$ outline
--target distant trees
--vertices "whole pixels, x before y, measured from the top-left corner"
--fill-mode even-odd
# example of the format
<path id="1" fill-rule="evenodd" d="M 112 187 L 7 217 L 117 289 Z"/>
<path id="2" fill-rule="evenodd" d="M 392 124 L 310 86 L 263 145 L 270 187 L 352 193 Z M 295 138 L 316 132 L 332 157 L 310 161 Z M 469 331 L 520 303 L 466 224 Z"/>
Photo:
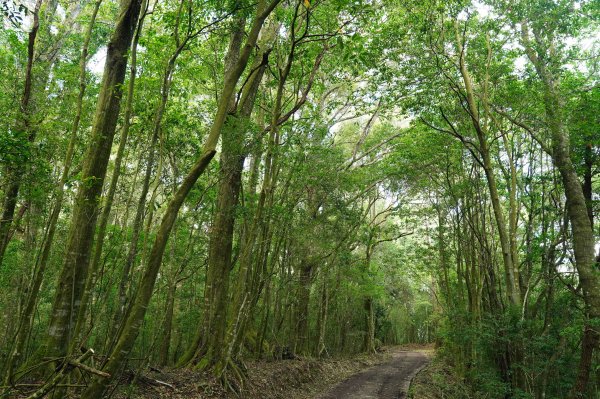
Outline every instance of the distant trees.
<path id="1" fill-rule="evenodd" d="M 576 130 L 571 131 L 566 105 L 590 90 L 587 86 L 573 86 L 573 81 L 598 81 L 594 71 L 597 55 L 575 45 L 567 49 L 566 38 L 584 36 L 598 27 L 587 15 L 592 3 L 490 2 L 460 7 L 414 8 L 409 11 L 421 34 L 398 47 L 398 69 L 408 83 L 401 88 L 409 92 L 414 81 L 420 82 L 413 108 L 419 116 L 421 128 L 453 139 L 462 152 L 437 163 L 439 169 L 431 178 L 437 200 L 440 253 L 440 291 L 449 307 L 447 342 L 457 350 L 451 356 L 466 368 L 462 372 L 477 384 L 481 374 L 476 365 L 491 360 L 504 388 L 489 386 L 488 392 L 500 391 L 511 397 L 522 395 L 569 397 L 587 397 L 598 389 L 590 382 L 592 354 L 596 347 L 594 305 L 599 275 L 595 258 L 592 201 L 585 199 L 584 191 L 593 185 L 585 166 L 578 171 L 571 157 L 580 152 Z M 552 384 L 549 379 L 554 366 L 538 365 L 535 359 L 540 355 L 554 363 L 565 356 L 566 329 L 575 321 L 583 333 L 577 374 L 572 372 L 569 385 Z M 582 303 L 582 311 L 572 310 L 561 318 L 553 313 L 557 302 L 574 294 Z M 587 137 L 588 166 L 597 146 Z M 498 281 L 498 260 L 503 264 L 504 285 Z M 579 57 L 589 59 L 589 69 L 580 68 Z M 454 271 L 448 271 L 448 256 L 454 257 Z M 580 112 L 593 112 L 594 107 L 582 106 Z M 481 193 L 482 176 L 489 190 Z M 488 342 L 493 351 L 477 345 Z M 486 338 L 486 330 L 499 332 Z M 571 342 L 574 351 L 580 342 Z"/>

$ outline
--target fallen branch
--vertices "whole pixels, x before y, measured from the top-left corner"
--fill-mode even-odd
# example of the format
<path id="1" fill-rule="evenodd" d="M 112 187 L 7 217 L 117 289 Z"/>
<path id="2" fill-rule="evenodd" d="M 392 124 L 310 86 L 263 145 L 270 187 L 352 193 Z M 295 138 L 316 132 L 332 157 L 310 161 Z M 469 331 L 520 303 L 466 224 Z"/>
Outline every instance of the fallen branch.
<path id="1" fill-rule="evenodd" d="M 97 375 L 104 378 L 109 378 L 110 374 L 91 367 L 74 360 L 68 362 L 69 364 L 70 365 L 79 368 L 92 374 Z"/>
<path id="2" fill-rule="evenodd" d="M 6 385 L 0 386 L 0 388 L 17 388 L 38 387 L 44 384 L 42 383 L 18 383 L 20 384 L 10 385 Z M 56 384 L 55 387 L 87 387 L 87 385 L 85 384 Z"/>
<path id="3" fill-rule="evenodd" d="M 172 389 L 173 390 L 175 390 L 175 386 L 166 382 L 165 382 L 158 380 L 154 380 L 154 383 L 159 385 L 168 387 Z"/>
<path id="4" fill-rule="evenodd" d="M 111 376 L 110 375 L 83 364 L 84 361 L 91 357 L 94 353 L 93 349 L 89 349 L 76 360 L 67 360 L 64 364 L 48 382 L 26 399 L 38 399 L 42 398 L 56 387 L 65 385 L 60 383 L 66 376 L 69 373 L 76 367 L 89 372 L 106 378 Z"/>
<path id="5" fill-rule="evenodd" d="M 162 381 L 143 375 L 138 375 L 138 380 L 142 383 L 149 385 L 153 385 L 164 386 L 169 388 L 173 390 L 176 390 L 175 386 L 169 383 Z"/>
<path id="6" fill-rule="evenodd" d="M 147 376 L 141 373 L 137 373 L 132 370 L 127 370 L 122 373 L 121 377 L 125 379 L 129 384 L 138 384 L 142 385 L 142 384 L 150 386 L 164 386 L 169 388 L 175 391 L 176 387 L 169 383 L 153 378 Z M 153 371 L 158 370 L 151 367 L 149 368 Z"/>

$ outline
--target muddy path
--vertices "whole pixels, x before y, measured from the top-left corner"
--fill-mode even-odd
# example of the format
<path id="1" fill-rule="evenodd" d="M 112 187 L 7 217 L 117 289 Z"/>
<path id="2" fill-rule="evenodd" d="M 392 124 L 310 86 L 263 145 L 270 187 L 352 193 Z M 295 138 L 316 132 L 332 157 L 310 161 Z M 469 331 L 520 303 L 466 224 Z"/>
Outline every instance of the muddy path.
<path id="1" fill-rule="evenodd" d="M 410 351 L 398 351 L 392 355 L 392 359 L 382 364 L 370 368 L 359 373 L 355 374 L 327 391 L 316 396 L 315 399 L 402 399 L 406 398 L 410 382 L 421 368 L 425 366 L 429 360 L 428 356 L 424 352 Z"/>

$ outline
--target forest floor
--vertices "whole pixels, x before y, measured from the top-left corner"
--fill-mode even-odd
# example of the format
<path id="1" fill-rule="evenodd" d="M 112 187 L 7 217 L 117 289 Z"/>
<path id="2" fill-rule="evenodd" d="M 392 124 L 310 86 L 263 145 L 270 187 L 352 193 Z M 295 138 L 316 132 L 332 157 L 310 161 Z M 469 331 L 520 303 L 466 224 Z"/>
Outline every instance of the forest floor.
<path id="1" fill-rule="evenodd" d="M 469 399 L 472 397 L 469 387 L 455 373 L 451 365 L 440 356 L 435 356 L 430 363 L 417 374 L 411 384 L 408 399 Z"/>
<path id="2" fill-rule="evenodd" d="M 236 398 L 249 399 L 313 399 L 356 398 L 404 398 L 397 393 L 407 390 L 411 379 L 433 353 L 433 349 L 427 346 L 410 345 L 384 348 L 383 352 L 372 355 L 362 355 L 345 359 L 302 359 L 247 362 L 248 376 L 238 395 L 223 390 L 218 382 L 208 375 L 189 370 L 153 371 L 145 373 L 133 384 L 118 390 L 113 399 L 137 398 L 162 399 L 215 398 L 232 399 Z M 380 392 L 386 396 L 373 396 L 368 392 Z M 358 387 L 363 385 L 366 390 L 360 391 Z M 362 392 L 357 396 L 349 392 Z"/>

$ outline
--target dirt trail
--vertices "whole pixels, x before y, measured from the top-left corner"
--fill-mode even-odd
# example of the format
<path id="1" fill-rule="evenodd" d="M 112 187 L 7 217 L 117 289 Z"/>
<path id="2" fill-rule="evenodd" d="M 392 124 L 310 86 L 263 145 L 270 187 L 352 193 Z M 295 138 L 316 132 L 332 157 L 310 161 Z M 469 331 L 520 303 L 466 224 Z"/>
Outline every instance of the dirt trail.
<path id="1" fill-rule="evenodd" d="M 399 351 L 394 353 L 391 360 L 385 363 L 370 368 L 354 375 L 335 386 L 327 392 L 321 394 L 315 397 L 315 399 L 403 399 L 405 398 L 412 379 L 422 367 L 426 365 L 429 360 L 428 356 L 424 352 L 408 351 Z"/>

